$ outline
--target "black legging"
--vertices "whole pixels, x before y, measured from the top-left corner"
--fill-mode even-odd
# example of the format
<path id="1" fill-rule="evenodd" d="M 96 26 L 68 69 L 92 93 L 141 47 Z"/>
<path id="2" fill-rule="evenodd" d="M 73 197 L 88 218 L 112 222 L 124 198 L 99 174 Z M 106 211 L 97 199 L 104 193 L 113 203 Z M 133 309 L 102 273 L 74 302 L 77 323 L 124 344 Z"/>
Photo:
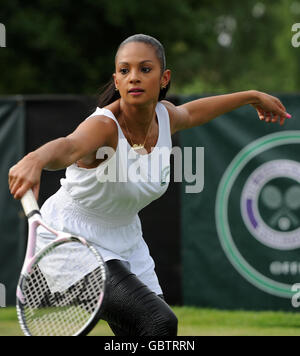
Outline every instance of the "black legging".
<path id="1" fill-rule="evenodd" d="M 124 262 L 117 260 L 111 260 L 106 262 L 109 278 L 106 298 L 103 311 L 100 318 L 107 321 L 115 336 L 176 336 L 178 320 L 174 313 L 165 301 L 162 295 L 158 295 L 153 292 L 145 285 L 129 270 Z"/>

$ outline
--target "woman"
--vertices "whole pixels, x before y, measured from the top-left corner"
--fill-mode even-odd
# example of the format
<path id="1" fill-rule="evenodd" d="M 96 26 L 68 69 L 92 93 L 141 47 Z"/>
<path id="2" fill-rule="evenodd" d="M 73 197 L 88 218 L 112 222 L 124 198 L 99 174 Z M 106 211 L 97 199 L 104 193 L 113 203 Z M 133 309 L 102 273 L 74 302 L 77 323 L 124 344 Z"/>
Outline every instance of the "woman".
<path id="1" fill-rule="evenodd" d="M 31 187 L 38 198 L 42 169 L 55 170 L 66 168 L 66 178 L 61 180 L 61 188 L 47 200 L 41 209 L 44 219 L 59 229 L 83 236 L 98 249 L 106 262 L 110 275 L 109 297 L 102 318 L 107 321 L 116 335 L 155 336 L 177 336 L 177 318 L 165 301 L 154 268 L 154 263 L 143 237 L 138 212 L 152 201 L 158 198 L 166 191 L 168 184 L 161 184 L 151 181 L 138 182 L 131 179 L 125 181 L 105 181 L 105 167 L 112 163 L 114 158 L 119 158 L 118 173 L 128 174 L 128 167 L 122 165 L 130 152 L 136 152 L 139 159 L 146 162 L 153 152 L 151 148 L 167 147 L 171 151 L 171 135 L 178 131 L 201 125 L 224 113 L 231 111 L 243 105 L 251 104 L 256 108 L 260 120 L 283 123 L 289 116 L 281 102 L 276 98 L 267 94 L 253 90 L 211 97 L 193 101 L 177 107 L 164 99 L 170 85 L 171 72 L 167 69 L 164 50 L 159 41 L 147 35 L 134 35 L 122 42 L 118 49 L 115 59 L 115 71 L 113 79 L 100 99 L 100 107 L 71 134 L 48 143 L 27 155 L 9 170 L 9 185 L 11 193 L 18 200 Z M 106 158 L 100 148 L 111 147 L 116 154 Z M 39 234 L 40 241 L 48 242 L 52 237 L 41 230 Z M 169 163 L 165 161 L 165 166 L 160 167 L 159 172 L 163 171 Z"/>

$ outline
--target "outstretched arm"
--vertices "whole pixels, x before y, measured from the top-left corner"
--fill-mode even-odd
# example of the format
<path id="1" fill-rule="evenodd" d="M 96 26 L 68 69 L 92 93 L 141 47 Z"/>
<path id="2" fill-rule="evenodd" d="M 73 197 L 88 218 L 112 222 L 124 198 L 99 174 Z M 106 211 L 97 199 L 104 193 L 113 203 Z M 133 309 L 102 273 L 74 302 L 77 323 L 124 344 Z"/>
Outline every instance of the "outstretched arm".
<path id="1" fill-rule="evenodd" d="M 256 109 L 260 120 L 264 120 L 267 122 L 278 122 L 279 119 L 281 125 L 283 125 L 286 118 L 290 118 L 291 117 L 286 111 L 285 107 L 278 98 L 259 91 L 250 90 L 235 93 L 208 97 L 195 100 L 179 106 L 175 106 L 167 101 L 163 101 L 169 112 L 171 118 L 172 134 L 178 131 L 202 125 L 223 114 L 234 110 L 242 106 L 250 104 Z"/>
<path id="2" fill-rule="evenodd" d="M 31 187 L 37 200 L 38 198 L 42 169 L 49 170 L 59 170 L 67 167 L 89 153 L 96 151 L 100 147 L 107 145 L 110 137 L 114 134 L 114 125 L 112 120 L 102 116 L 96 116 L 93 118 L 82 122 L 75 131 L 66 137 L 62 137 L 47 143 L 36 150 L 26 155 L 9 170 L 9 186 L 11 194 L 17 199 L 21 199 L 28 189 Z"/>

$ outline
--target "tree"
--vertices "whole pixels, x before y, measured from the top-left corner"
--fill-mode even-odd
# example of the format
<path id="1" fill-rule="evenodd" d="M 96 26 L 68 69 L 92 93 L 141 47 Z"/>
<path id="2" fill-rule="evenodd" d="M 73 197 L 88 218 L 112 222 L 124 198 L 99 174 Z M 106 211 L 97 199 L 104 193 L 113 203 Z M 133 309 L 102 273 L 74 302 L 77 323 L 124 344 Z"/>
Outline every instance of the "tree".
<path id="1" fill-rule="evenodd" d="M 11 0 L 1 6 L 1 20 L 7 27 L 7 48 L 0 48 L 0 65 L 2 69 L 0 85 L 0 94 L 39 94 L 54 93 L 95 94 L 110 78 L 114 70 L 114 56 L 119 43 L 127 37 L 135 33 L 145 33 L 156 37 L 165 45 L 168 65 L 172 71 L 172 92 L 188 94 L 219 93 L 236 90 L 255 89 L 274 91 L 296 91 L 299 85 L 298 65 L 299 50 L 291 46 L 291 27 L 299 15 L 300 11 L 295 0 L 261 1 L 246 0 L 239 2 L 232 0 L 223 1 L 211 0 L 153 0 L 149 2 L 138 0 L 80 0 L 71 2 L 70 0 L 33 0 L 29 2 Z"/>

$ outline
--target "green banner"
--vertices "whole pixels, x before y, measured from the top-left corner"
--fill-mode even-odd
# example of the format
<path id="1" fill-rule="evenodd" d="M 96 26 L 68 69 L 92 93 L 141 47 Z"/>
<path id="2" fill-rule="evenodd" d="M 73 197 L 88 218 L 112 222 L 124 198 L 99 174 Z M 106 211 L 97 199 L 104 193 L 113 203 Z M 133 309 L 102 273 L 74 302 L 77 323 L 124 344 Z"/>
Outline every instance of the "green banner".
<path id="1" fill-rule="evenodd" d="M 298 289 L 293 290 L 293 285 L 300 282 L 300 127 L 298 120 L 300 116 L 299 95 L 284 95 L 279 97 L 293 117 L 283 127 L 278 124 L 270 124 L 260 121 L 253 107 L 246 106 L 219 117 L 205 125 L 181 132 L 181 143 L 183 147 L 204 147 L 204 190 L 197 194 L 188 194 L 182 185 L 182 230 L 183 286 L 184 304 L 227 309 L 273 309 L 295 310 L 292 305 L 292 297 Z M 188 97 L 185 101 L 196 99 Z"/>
<path id="2" fill-rule="evenodd" d="M 0 244 L 0 282 L 6 293 L 6 305 L 15 304 L 16 287 L 23 260 L 25 240 L 24 227 L 24 220 L 20 203 L 14 200 L 9 192 L 8 181 L 8 174 L 9 168 L 15 164 L 24 154 L 24 112 L 23 101 L 17 97 L 6 99 L 0 99 L 0 149 L 1 153 L 0 170 L 0 225 L 1 229 Z"/>

